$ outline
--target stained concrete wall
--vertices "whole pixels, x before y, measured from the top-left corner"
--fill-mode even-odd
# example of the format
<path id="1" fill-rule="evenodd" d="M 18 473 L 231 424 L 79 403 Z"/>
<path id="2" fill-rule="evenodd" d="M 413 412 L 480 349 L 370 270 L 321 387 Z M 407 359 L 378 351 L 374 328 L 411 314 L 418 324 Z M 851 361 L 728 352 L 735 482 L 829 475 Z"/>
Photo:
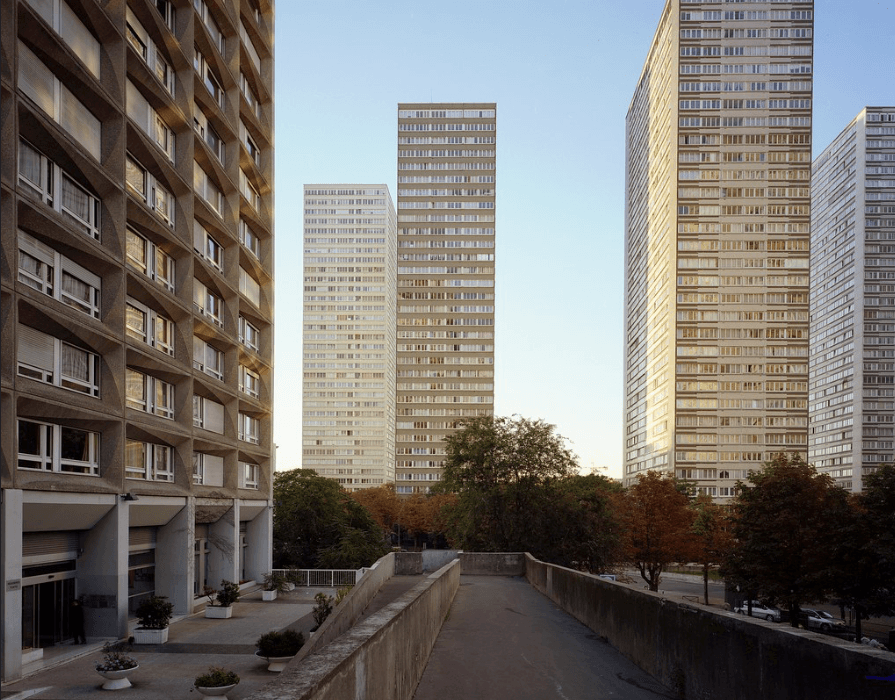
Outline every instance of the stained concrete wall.
<path id="1" fill-rule="evenodd" d="M 421 552 L 394 552 L 395 562 L 395 574 L 408 576 L 415 575 L 421 575 L 423 572 L 423 556 Z"/>
<path id="2" fill-rule="evenodd" d="M 422 675 L 433 646 L 459 586 L 460 576 L 460 562 L 453 561 L 421 582 L 398 599 L 314 654 L 306 657 L 301 663 L 293 661 L 279 677 L 251 696 L 251 700 L 401 700 L 410 700 Z"/>
<path id="3" fill-rule="evenodd" d="M 521 576 L 526 574 L 526 553 L 487 553 L 461 552 L 459 556 L 461 564 L 461 573 L 465 575 L 490 575 Z"/>
<path id="4" fill-rule="evenodd" d="M 895 674 L 895 654 L 875 650 L 811 632 L 748 618 L 692 604 L 674 602 L 653 593 L 535 560 L 526 554 L 526 575 L 530 584 L 601 636 L 644 670 L 678 692 L 681 698 L 712 698 L 718 700 L 816 700 L 820 698 L 859 698 L 873 700 L 893 697 L 894 683 L 870 679 L 866 676 L 887 677 Z"/>

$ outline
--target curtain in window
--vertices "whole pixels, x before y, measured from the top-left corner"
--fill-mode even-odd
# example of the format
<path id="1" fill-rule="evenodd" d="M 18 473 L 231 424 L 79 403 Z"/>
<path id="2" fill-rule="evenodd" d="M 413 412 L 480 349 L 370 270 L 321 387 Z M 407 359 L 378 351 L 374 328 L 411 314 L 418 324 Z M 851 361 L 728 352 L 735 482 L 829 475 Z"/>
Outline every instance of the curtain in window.
<path id="1" fill-rule="evenodd" d="M 63 342 L 61 354 L 61 371 L 62 375 L 85 383 L 89 382 L 90 378 L 89 373 L 89 353 L 64 343 Z"/>
<path id="2" fill-rule="evenodd" d="M 42 262 L 20 250 L 19 253 L 19 269 L 31 275 L 42 279 L 41 268 L 42 266 Z"/>
<path id="3" fill-rule="evenodd" d="M 128 472 L 136 472 L 145 473 L 145 443 L 138 441 L 128 440 L 126 444 L 126 468 Z"/>
<path id="4" fill-rule="evenodd" d="M 170 400 L 169 402 L 170 394 L 169 390 L 172 386 L 156 378 L 155 383 L 155 414 L 166 416 L 171 414 Z"/>
<path id="5" fill-rule="evenodd" d="M 154 472 L 153 477 L 158 480 L 170 480 L 171 474 L 169 458 L 170 454 L 170 448 L 162 445 L 154 445 Z"/>
<path id="6" fill-rule="evenodd" d="M 146 272 L 146 241 L 128 229 L 127 234 L 127 257 L 137 265 L 141 271 Z"/>
<path id="7" fill-rule="evenodd" d="M 167 319 L 157 316 L 155 324 L 155 343 L 169 349 L 172 345 L 170 323 Z"/>
<path id="8" fill-rule="evenodd" d="M 145 376 L 141 373 L 134 370 L 128 369 L 126 375 L 126 395 L 128 403 L 140 408 L 145 408 L 144 390 Z"/>
<path id="9" fill-rule="evenodd" d="M 62 176 L 62 206 L 79 219 L 88 224 L 92 222 L 90 207 L 92 198 L 66 175 Z"/>
<path id="10" fill-rule="evenodd" d="M 35 185 L 38 190 L 43 191 L 43 183 L 41 179 L 41 155 L 27 144 L 20 141 L 19 146 L 19 175 Z"/>
<path id="11" fill-rule="evenodd" d="M 66 460 L 83 461 L 85 462 L 90 460 L 90 440 L 91 434 L 85 431 L 75 429 L 61 426 L 61 459 Z"/>
<path id="12" fill-rule="evenodd" d="M 87 306 L 92 306 L 91 299 L 91 289 L 89 285 L 68 273 L 63 270 L 62 279 L 62 290 L 69 296 L 79 301 L 83 301 Z"/>
<path id="13" fill-rule="evenodd" d="M 205 344 L 205 365 L 208 370 L 219 373 L 221 372 L 221 370 L 219 358 L 221 354 L 212 346 L 208 344 Z"/>
<path id="14" fill-rule="evenodd" d="M 129 331 L 132 331 L 131 335 L 134 335 L 145 342 L 146 340 L 146 314 L 139 309 L 128 304 L 126 307 L 126 324 Z"/>
<path id="15" fill-rule="evenodd" d="M 155 185 L 154 209 L 164 218 L 170 221 L 171 219 L 170 203 L 171 195 L 163 188 L 157 184 Z"/>
<path id="16" fill-rule="evenodd" d="M 155 262 L 156 268 L 156 277 L 160 280 L 173 285 L 173 260 L 160 249 L 156 248 Z"/>

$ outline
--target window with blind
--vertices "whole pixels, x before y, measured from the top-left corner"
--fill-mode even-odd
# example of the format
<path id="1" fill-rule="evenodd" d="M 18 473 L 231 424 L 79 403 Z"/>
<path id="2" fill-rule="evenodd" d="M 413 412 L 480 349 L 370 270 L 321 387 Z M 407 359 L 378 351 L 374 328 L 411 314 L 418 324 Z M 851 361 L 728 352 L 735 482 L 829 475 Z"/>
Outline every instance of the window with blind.
<path id="1" fill-rule="evenodd" d="M 239 342 L 248 348 L 257 351 L 259 350 L 260 342 L 260 330 L 244 317 L 239 315 Z"/>
<path id="2" fill-rule="evenodd" d="M 240 292 L 253 304 L 258 308 L 260 305 L 260 285 L 244 268 L 240 267 L 239 283 L 240 287 Z"/>
<path id="3" fill-rule="evenodd" d="M 249 155 L 256 164 L 260 165 L 260 150 L 256 144 L 250 133 L 242 120 L 239 121 L 239 128 L 240 138 L 244 145 Z"/>
<path id="4" fill-rule="evenodd" d="M 199 452 L 193 452 L 193 483 L 197 484 L 220 487 L 223 486 L 223 457 Z"/>
<path id="5" fill-rule="evenodd" d="M 193 107 L 194 129 L 196 132 L 206 144 L 221 164 L 223 164 L 225 159 L 225 144 L 217 132 L 209 122 L 207 117 L 198 105 L 194 103 Z"/>
<path id="6" fill-rule="evenodd" d="M 193 367 L 209 375 L 223 381 L 224 353 L 217 349 L 211 344 L 197 336 L 194 336 Z"/>
<path id="7" fill-rule="evenodd" d="M 240 38 L 252 64 L 260 76 L 261 73 L 261 59 L 247 30 L 244 24 L 240 21 Z"/>
<path id="8" fill-rule="evenodd" d="M 169 63 L 161 53 L 157 45 L 151 38 L 143 26 L 137 19 L 129 7 L 126 11 L 126 37 L 129 44 L 147 65 L 152 73 L 162 84 L 169 93 L 174 97 L 174 72 Z"/>
<path id="9" fill-rule="evenodd" d="M 204 397 L 195 395 L 193 397 L 193 423 L 195 427 L 201 428 L 219 434 L 224 434 L 224 405 Z"/>
<path id="10" fill-rule="evenodd" d="M 241 482 L 240 485 L 241 488 L 254 489 L 258 489 L 260 480 L 260 465 L 239 461 Z"/>
<path id="11" fill-rule="evenodd" d="M 223 327 L 223 321 L 222 316 L 223 310 L 223 304 L 222 299 L 213 292 L 206 285 L 194 278 L 194 308 L 202 315 L 208 319 L 214 324 Z"/>
<path id="12" fill-rule="evenodd" d="M 128 336 L 152 347 L 170 356 L 174 356 L 174 325 L 172 321 L 149 307 L 128 296 L 126 304 L 126 332 Z"/>
<path id="13" fill-rule="evenodd" d="M 172 420 L 174 417 L 174 385 L 153 376 L 128 367 L 126 371 L 126 403 L 129 408 L 160 416 Z"/>
<path id="14" fill-rule="evenodd" d="M 126 183 L 129 190 L 138 197 L 158 216 L 171 227 L 174 228 L 174 198 L 170 191 L 165 187 L 129 153 L 126 158 Z"/>
<path id="15" fill-rule="evenodd" d="M 238 439 L 255 444 L 260 444 L 260 420 L 244 412 L 239 412 L 238 417 Z"/>
<path id="16" fill-rule="evenodd" d="M 240 191 L 252 207 L 255 211 L 260 211 L 260 195 L 248 176 L 241 168 L 239 174 Z"/>
<path id="17" fill-rule="evenodd" d="M 18 87 L 55 121 L 92 156 L 98 161 L 101 157 L 101 122 L 54 75 L 23 42 L 18 41 Z"/>
<path id="18" fill-rule="evenodd" d="M 151 106 L 147 100 L 129 79 L 126 83 L 126 98 L 128 115 L 154 142 L 165 154 L 170 161 L 174 162 L 175 145 L 174 133 Z"/>
<path id="19" fill-rule="evenodd" d="M 223 33 L 204 0 L 193 0 L 194 7 L 209 34 L 212 43 L 218 50 L 223 57 L 225 52 L 225 39 Z"/>
<path id="20" fill-rule="evenodd" d="M 137 233 L 132 228 L 126 228 L 126 259 L 129 266 L 154 281 L 171 292 L 175 291 L 175 260 L 155 244 Z"/>
<path id="21" fill-rule="evenodd" d="M 260 119 L 261 115 L 261 109 L 260 102 L 249 81 L 245 74 L 241 72 L 240 75 L 240 89 L 242 94 L 248 105 L 251 112 L 255 117 Z"/>
<path id="22" fill-rule="evenodd" d="M 100 44 L 90 31 L 80 20 L 75 13 L 64 0 L 26 0 L 66 43 L 87 68 L 96 78 L 100 78 Z"/>
<path id="23" fill-rule="evenodd" d="M 73 226 L 93 239 L 99 239 L 100 200 L 89 192 L 70 175 L 26 141 L 19 139 L 18 176 L 19 189 L 32 198 L 40 201 L 61 214 Z"/>
<path id="24" fill-rule="evenodd" d="M 222 215 L 223 205 L 223 196 L 220 190 L 211 178 L 201 167 L 198 163 L 194 161 L 194 190 L 218 215 Z"/>
<path id="25" fill-rule="evenodd" d="M 223 271 L 223 247 L 208 231 L 198 220 L 194 220 L 194 248 L 200 255 L 204 259 L 219 271 Z"/>
<path id="26" fill-rule="evenodd" d="M 94 274 L 23 231 L 18 230 L 18 280 L 31 287 L 76 309 L 95 318 L 99 318 L 100 310 L 100 277 Z"/>
<path id="27" fill-rule="evenodd" d="M 87 475 L 99 475 L 99 434 L 62 425 L 18 419 L 18 444 L 17 465 L 19 469 L 30 469 Z"/>
<path id="28" fill-rule="evenodd" d="M 170 482 L 174 482 L 173 459 L 173 450 L 170 446 L 128 439 L 126 445 L 125 459 L 126 473 L 126 478 Z"/>
<path id="29" fill-rule="evenodd" d="M 246 248 L 256 259 L 260 259 L 260 243 L 258 237 L 247 223 L 242 219 L 239 220 L 239 237 L 240 241 Z"/>
<path id="30" fill-rule="evenodd" d="M 99 397 L 99 358 L 97 354 L 58 339 L 28 326 L 19 325 L 17 329 L 17 371 L 19 375 L 95 397 Z"/>
<path id="31" fill-rule="evenodd" d="M 219 80 L 201 52 L 195 47 L 194 56 L 194 68 L 201 78 L 203 83 L 215 101 L 221 109 L 226 109 L 226 103 L 225 94 Z"/>
<path id="32" fill-rule="evenodd" d="M 253 370 L 241 364 L 239 368 L 239 390 L 251 397 L 256 398 L 260 397 L 261 378 L 259 374 Z"/>

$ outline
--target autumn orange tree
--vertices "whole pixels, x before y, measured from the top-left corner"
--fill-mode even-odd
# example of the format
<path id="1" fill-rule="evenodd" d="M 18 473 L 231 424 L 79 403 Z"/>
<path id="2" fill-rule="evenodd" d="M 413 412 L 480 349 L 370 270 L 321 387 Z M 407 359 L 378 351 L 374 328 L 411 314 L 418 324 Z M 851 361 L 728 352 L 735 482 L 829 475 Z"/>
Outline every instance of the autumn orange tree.
<path id="1" fill-rule="evenodd" d="M 621 525 L 622 545 L 625 559 L 637 567 L 651 591 L 657 591 L 662 572 L 672 563 L 693 560 L 693 528 L 694 512 L 689 506 L 689 500 L 685 489 L 674 477 L 650 471 L 639 476 L 637 482 L 616 498 L 616 505 Z"/>

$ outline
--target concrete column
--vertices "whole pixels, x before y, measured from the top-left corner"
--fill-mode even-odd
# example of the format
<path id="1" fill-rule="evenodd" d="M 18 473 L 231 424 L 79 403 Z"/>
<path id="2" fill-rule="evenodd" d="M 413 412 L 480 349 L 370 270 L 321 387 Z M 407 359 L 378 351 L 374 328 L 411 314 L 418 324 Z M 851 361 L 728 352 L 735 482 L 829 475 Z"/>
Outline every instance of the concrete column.
<path id="1" fill-rule="evenodd" d="M 262 581 L 263 574 L 270 572 L 272 568 L 272 507 L 269 505 L 247 523 L 246 534 L 246 577 L 259 582 Z"/>
<path id="2" fill-rule="evenodd" d="M 238 501 L 234 500 L 230 509 L 220 518 L 215 522 L 208 525 L 209 554 L 208 559 L 208 579 L 211 586 L 215 588 L 219 588 L 221 580 L 239 582 L 239 559 L 237 551 L 239 536 Z"/>
<path id="3" fill-rule="evenodd" d="M 0 536 L 0 579 L 3 583 L 3 591 L 0 597 L 0 614 L 3 620 L 2 652 L 0 656 L 2 663 L 2 681 L 10 681 L 21 677 L 22 669 L 22 553 L 23 491 L 18 489 L 3 489 L 0 498 L 0 522 L 2 529 Z"/>
<path id="4" fill-rule="evenodd" d="M 174 606 L 174 615 L 186 615 L 192 612 L 194 580 L 195 498 L 187 498 L 187 505 L 165 524 L 158 528 L 155 564 L 155 572 L 156 594 L 167 597 Z"/>
<path id="5" fill-rule="evenodd" d="M 100 519 L 94 527 L 85 533 L 84 551 L 78 560 L 78 594 L 86 596 L 85 623 L 87 637 L 122 638 L 128 636 L 128 544 L 129 503 L 118 498 L 114 507 Z"/>

